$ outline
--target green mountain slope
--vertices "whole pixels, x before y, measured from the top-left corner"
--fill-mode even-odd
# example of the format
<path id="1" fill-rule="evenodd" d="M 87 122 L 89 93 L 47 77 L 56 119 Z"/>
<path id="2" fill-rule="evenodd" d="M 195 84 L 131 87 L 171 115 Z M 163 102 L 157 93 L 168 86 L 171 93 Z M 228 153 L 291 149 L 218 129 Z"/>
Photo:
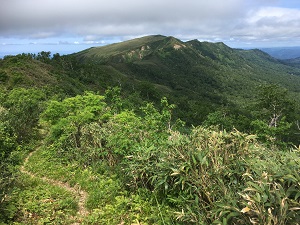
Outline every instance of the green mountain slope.
<path id="1" fill-rule="evenodd" d="M 162 97 L 167 97 L 170 102 L 177 105 L 173 119 L 180 118 L 190 125 L 197 125 L 202 124 L 210 113 L 221 111 L 223 115 L 242 115 L 249 119 L 246 127 L 232 122 L 230 127 L 234 126 L 244 131 L 249 131 L 249 123 L 261 114 L 257 105 L 260 86 L 275 84 L 282 88 L 287 90 L 288 96 L 295 106 L 291 106 L 296 111 L 292 114 L 297 115 L 300 102 L 300 69 L 282 62 L 259 50 L 249 50 L 233 49 L 222 43 L 201 42 L 194 40 L 183 42 L 173 37 L 168 37 L 160 35 L 152 35 L 102 47 L 92 48 L 74 54 L 65 56 L 55 55 L 52 59 L 47 52 L 34 57 L 26 54 L 6 58 L 0 61 L 0 87 L 8 90 L 17 87 L 42 87 L 48 91 L 48 96 L 58 94 L 62 96 L 72 96 L 82 93 L 87 90 L 103 93 L 110 87 L 120 86 L 123 97 L 128 99 L 128 105 L 135 105 L 138 109 L 144 100 L 153 102 L 158 105 Z M 286 118 L 292 125 L 298 120 L 292 115 L 293 119 Z M 235 122 L 244 120 L 235 118 Z M 269 117 L 265 116 L 266 122 Z"/>
<path id="2" fill-rule="evenodd" d="M 282 60 L 285 64 L 299 68 L 300 68 L 300 57 L 299 57 L 292 59 L 288 59 Z"/>
<path id="3" fill-rule="evenodd" d="M 186 109 L 179 116 L 186 115 L 187 111 L 192 115 L 191 123 L 202 120 L 206 117 L 207 113 L 216 110 L 219 106 L 235 105 L 242 107 L 247 102 L 251 102 L 257 94 L 257 88 L 263 84 L 277 84 L 288 90 L 297 102 L 300 98 L 300 69 L 284 64 L 280 61 L 259 50 L 249 50 L 233 49 L 222 43 L 199 42 L 198 40 L 183 42 L 173 37 L 168 37 L 158 35 L 144 37 L 102 47 L 91 48 L 73 55 L 82 62 L 101 66 L 110 66 L 124 75 L 124 79 L 130 82 L 138 81 L 144 81 L 148 82 L 173 100 L 179 105 L 181 109 Z M 165 93 L 164 90 L 169 90 Z"/>
<path id="4" fill-rule="evenodd" d="M 70 62 L 61 58 L 61 62 L 59 62 L 54 59 L 47 58 L 46 60 L 41 60 L 36 58 L 31 54 L 20 54 L 16 56 L 8 56 L 1 60 L 0 61 L 0 90 L 12 90 L 15 88 L 34 88 L 43 89 L 53 95 L 60 93 L 64 95 L 73 95 L 77 93 L 80 93 L 86 90 L 86 86 L 71 76 Z"/>
<path id="5" fill-rule="evenodd" d="M 255 86 L 264 82 L 271 83 L 277 83 L 290 90 L 295 93 L 300 93 L 300 87 L 300 71 L 295 68 L 287 66 L 263 52 L 259 50 L 246 50 L 232 49 L 222 43 L 216 43 L 200 42 L 196 40 L 184 42 L 174 38 L 157 35 L 158 36 L 149 36 L 107 46 L 88 49 L 74 55 L 84 61 L 92 61 L 104 64 L 110 65 L 125 75 L 149 81 L 150 82 L 167 86 L 175 91 L 190 91 L 201 94 L 210 94 L 213 92 L 230 96 L 230 101 L 236 101 L 240 96 L 247 97 L 252 96 L 255 90 Z"/>
<path id="6" fill-rule="evenodd" d="M 183 42 L 173 37 L 168 37 L 160 35 L 152 35 L 106 46 L 91 48 L 75 54 L 64 56 L 56 55 L 53 59 L 40 57 L 33 58 L 25 54 L 14 57 L 8 57 L 0 61 L 1 65 L 0 72 L 1 85 L 9 89 L 20 86 L 28 87 L 37 86 L 45 86 L 53 92 L 61 92 L 70 96 L 80 93 L 86 90 L 91 90 L 102 93 L 109 87 L 118 86 L 124 91 L 126 96 L 136 94 L 136 98 L 129 100 L 135 104 L 140 104 L 141 100 L 152 101 L 156 103 L 164 96 L 177 105 L 175 116 L 183 119 L 190 124 L 200 124 L 206 119 L 208 114 L 226 107 L 240 111 L 250 111 L 247 107 L 256 101 L 257 97 L 258 87 L 264 84 L 276 84 L 283 88 L 287 89 L 293 100 L 299 103 L 300 95 L 300 69 L 282 62 L 259 50 L 249 50 L 233 49 L 222 43 L 201 42 L 194 40 Z"/>
<path id="7" fill-rule="evenodd" d="M 37 86 L 37 87 L 45 85 L 45 84 L 54 85 L 58 84 L 58 80 L 51 71 L 54 69 L 50 65 L 43 63 L 37 60 L 33 61 L 30 56 L 24 55 L 13 56 L 9 56 L 4 59 L 6 60 L 0 60 L 0 75 L 1 85 L 9 89 L 22 86 L 22 87 Z"/>

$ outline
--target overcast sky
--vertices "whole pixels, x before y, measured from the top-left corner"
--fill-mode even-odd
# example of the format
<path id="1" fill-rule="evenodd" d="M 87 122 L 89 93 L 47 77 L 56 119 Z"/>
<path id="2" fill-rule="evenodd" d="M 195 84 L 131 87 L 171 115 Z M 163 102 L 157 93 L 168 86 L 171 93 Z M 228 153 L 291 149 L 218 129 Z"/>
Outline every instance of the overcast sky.
<path id="1" fill-rule="evenodd" d="M 69 51 L 117 42 L 151 34 L 160 34 L 168 36 L 173 36 L 182 40 L 197 39 L 201 41 L 222 42 L 231 47 L 253 48 L 257 47 L 300 46 L 300 0 L 172 0 L 36 0 L 0 0 L 0 53 L 16 51 L 27 52 L 33 52 L 41 48 L 51 51 L 58 49 Z"/>

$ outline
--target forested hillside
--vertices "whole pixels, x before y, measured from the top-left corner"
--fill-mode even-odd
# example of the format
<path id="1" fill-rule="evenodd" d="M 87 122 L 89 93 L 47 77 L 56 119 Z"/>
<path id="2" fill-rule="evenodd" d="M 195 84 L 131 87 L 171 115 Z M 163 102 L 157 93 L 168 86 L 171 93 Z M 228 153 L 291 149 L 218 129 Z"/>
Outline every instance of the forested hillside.
<path id="1" fill-rule="evenodd" d="M 300 68 L 300 57 L 298 57 L 296 58 L 283 60 L 283 64 L 284 62 L 285 64 L 299 68 Z"/>
<path id="2" fill-rule="evenodd" d="M 62 56 L 48 52 L 7 56 L 0 61 L 0 147 L 1 151 L 0 206 L 0 224 L 212 224 L 299 224 L 300 214 L 300 68 L 275 59 L 260 50 L 250 50 L 232 49 L 222 43 L 211 43 L 194 40 L 186 42 L 170 37 L 156 35 L 83 51 L 75 54 Z"/>

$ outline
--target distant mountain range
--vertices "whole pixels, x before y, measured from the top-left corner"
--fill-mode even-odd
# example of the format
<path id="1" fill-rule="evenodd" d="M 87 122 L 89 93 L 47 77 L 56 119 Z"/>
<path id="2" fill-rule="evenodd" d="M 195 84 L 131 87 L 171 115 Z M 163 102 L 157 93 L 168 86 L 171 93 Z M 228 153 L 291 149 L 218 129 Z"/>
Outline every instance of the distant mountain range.
<path id="1" fill-rule="evenodd" d="M 273 57 L 279 59 L 284 59 L 282 60 L 288 59 L 292 59 L 300 57 L 300 46 L 296 46 L 298 47 L 283 47 L 265 48 L 261 48 L 261 50 L 267 53 Z"/>

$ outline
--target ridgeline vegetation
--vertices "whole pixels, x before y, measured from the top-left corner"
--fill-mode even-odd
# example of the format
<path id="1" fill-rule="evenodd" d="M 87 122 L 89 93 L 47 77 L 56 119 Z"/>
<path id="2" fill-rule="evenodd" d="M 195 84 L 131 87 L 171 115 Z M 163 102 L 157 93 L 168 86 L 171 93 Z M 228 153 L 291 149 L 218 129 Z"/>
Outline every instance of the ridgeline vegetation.
<path id="1" fill-rule="evenodd" d="M 45 52 L 7 56 L 0 60 L 0 172 L 0 224 L 194 224 L 264 224 L 269 225 L 300 224 L 300 69 L 296 61 L 289 63 L 280 61 L 259 50 L 248 50 L 232 49 L 222 43 L 211 43 L 194 40 L 186 42 L 170 37 L 155 35 L 102 47 L 93 48 L 71 55 L 62 55 Z"/>

